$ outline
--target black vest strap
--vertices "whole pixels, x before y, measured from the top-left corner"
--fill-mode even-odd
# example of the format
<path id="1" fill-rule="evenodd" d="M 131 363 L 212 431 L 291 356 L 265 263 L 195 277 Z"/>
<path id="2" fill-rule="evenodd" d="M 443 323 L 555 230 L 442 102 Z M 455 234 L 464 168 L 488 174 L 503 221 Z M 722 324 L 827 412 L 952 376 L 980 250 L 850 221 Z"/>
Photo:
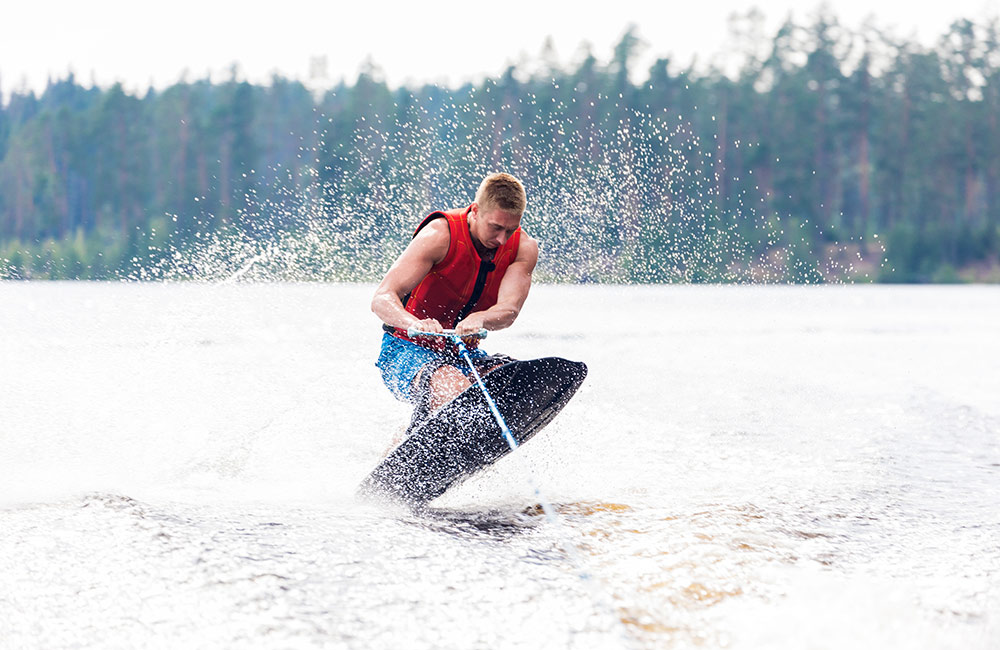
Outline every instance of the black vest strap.
<path id="1" fill-rule="evenodd" d="M 491 261 L 481 261 L 472 293 L 468 301 L 461 309 L 456 319 L 456 324 L 461 321 L 471 313 L 482 294 L 485 287 L 488 274 L 496 269 L 496 265 Z"/>

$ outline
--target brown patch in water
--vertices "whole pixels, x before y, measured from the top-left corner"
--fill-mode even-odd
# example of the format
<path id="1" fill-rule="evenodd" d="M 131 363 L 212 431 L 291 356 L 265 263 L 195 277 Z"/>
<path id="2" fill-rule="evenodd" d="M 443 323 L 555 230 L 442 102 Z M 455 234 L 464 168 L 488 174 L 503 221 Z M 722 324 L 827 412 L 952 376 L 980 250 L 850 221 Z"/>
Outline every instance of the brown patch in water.
<path id="1" fill-rule="evenodd" d="M 635 511 L 631 506 L 625 504 L 605 502 L 580 502 L 578 503 L 555 505 L 557 511 L 563 514 L 569 514 L 589 516 L 594 514 L 606 512 L 620 514 Z"/>

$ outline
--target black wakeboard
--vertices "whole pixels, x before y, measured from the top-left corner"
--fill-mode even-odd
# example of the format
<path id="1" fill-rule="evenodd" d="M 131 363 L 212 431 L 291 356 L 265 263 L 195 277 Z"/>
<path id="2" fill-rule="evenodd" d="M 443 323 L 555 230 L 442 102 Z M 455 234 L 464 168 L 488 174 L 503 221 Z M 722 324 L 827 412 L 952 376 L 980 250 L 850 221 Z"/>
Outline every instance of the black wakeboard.
<path id="1" fill-rule="evenodd" d="M 511 451 L 510 447 L 494 417 L 479 386 L 474 384 L 425 420 L 413 426 L 408 437 L 393 450 L 369 475 L 358 488 L 359 497 L 384 497 L 418 507 L 437 497 L 475 472 L 488 466 Z M 568 402 L 586 377 L 586 364 L 555 357 L 506 363 L 483 376 L 483 382 L 517 443 L 523 444 L 551 421 Z"/>

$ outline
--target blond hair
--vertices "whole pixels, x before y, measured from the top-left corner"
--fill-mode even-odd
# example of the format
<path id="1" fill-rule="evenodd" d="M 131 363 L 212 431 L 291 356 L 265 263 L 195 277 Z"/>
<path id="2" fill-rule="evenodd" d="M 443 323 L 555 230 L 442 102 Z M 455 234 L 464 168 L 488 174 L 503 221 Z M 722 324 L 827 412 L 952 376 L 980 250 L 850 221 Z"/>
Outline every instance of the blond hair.
<path id="1" fill-rule="evenodd" d="M 522 183 L 512 175 L 505 173 L 496 173 L 488 176 L 484 179 L 476 194 L 475 200 L 483 212 L 488 212 L 494 209 L 499 209 L 519 216 L 523 215 L 526 205 L 526 194 Z"/>

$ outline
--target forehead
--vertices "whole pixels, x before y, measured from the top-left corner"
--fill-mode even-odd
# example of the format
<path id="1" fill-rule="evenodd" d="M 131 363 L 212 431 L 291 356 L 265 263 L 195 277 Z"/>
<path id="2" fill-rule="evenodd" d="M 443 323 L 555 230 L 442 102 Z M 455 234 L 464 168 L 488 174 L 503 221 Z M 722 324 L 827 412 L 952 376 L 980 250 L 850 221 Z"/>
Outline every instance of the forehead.
<path id="1" fill-rule="evenodd" d="M 516 229 L 519 226 L 522 216 L 499 209 L 493 209 L 491 210 L 482 212 L 481 217 L 487 224 L 500 226 L 506 228 Z"/>

